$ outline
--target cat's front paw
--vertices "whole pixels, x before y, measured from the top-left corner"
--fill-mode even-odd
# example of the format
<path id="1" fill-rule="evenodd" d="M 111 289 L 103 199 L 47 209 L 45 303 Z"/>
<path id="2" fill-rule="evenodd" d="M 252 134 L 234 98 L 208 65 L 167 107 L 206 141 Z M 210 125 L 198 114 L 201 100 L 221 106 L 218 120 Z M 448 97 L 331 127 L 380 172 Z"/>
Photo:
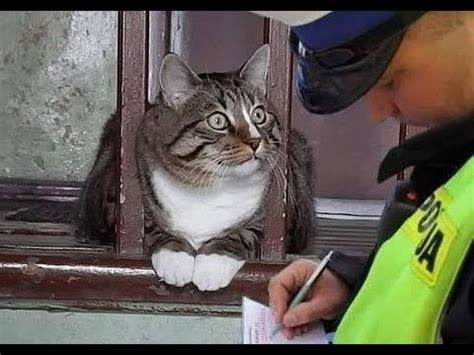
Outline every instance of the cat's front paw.
<path id="1" fill-rule="evenodd" d="M 159 277 L 162 279 L 168 284 L 181 287 L 192 281 L 194 265 L 194 257 L 185 252 L 176 252 L 163 248 L 152 255 L 152 261 L 153 267 Z"/>
<path id="2" fill-rule="evenodd" d="M 192 281 L 196 285 L 200 291 L 214 291 L 220 288 L 226 287 L 231 281 L 235 275 L 245 262 L 245 260 L 237 260 L 228 256 L 215 254 L 208 255 L 200 254 L 196 256 Z"/>

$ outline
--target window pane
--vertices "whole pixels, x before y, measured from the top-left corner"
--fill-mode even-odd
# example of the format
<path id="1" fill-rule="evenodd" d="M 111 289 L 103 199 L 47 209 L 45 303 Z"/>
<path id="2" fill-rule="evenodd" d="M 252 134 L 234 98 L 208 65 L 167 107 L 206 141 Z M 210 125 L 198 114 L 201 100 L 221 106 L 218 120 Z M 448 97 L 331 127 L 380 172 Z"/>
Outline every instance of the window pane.
<path id="1" fill-rule="evenodd" d="M 0 177 L 4 200 L 0 200 L 0 247 L 31 245 L 49 250 L 74 247 L 79 247 L 70 223 L 77 213 L 77 208 L 74 203 L 79 196 L 81 185 L 92 166 L 98 147 L 104 123 L 116 109 L 117 91 L 117 12 L 95 12 L 63 11 L 21 12 L 0 12 Z M 24 210 L 28 207 L 34 207 L 27 216 L 6 217 L 8 212 Z"/>
<path id="2" fill-rule="evenodd" d="M 263 42 L 263 18 L 243 11 L 176 11 L 172 13 L 171 26 L 172 33 L 171 40 L 171 50 L 181 55 L 192 67 L 197 72 L 215 72 L 233 70 L 239 68 L 242 64 Z"/>
<path id="3" fill-rule="evenodd" d="M 379 185 L 376 180 L 379 165 L 390 148 L 398 144 L 399 126 L 397 122 L 389 120 L 381 125 L 370 120 L 363 99 L 341 112 L 327 116 L 322 116 L 311 114 L 305 110 L 294 91 L 293 95 L 292 116 L 292 126 L 303 132 L 314 148 L 315 168 L 315 192 L 318 197 L 353 199 L 384 199 L 394 180 L 394 178 Z"/>

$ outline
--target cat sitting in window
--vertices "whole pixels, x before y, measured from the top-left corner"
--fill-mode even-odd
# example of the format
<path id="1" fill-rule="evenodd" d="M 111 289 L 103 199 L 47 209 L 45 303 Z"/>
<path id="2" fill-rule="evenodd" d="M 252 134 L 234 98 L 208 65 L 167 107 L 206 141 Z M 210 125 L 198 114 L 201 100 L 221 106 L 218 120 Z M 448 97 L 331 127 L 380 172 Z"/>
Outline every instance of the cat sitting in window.
<path id="1" fill-rule="evenodd" d="M 157 275 L 167 283 L 179 287 L 192 282 L 200 291 L 211 291 L 226 287 L 246 260 L 258 259 L 263 235 L 264 213 L 273 207 L 267 203 L 270 179 L 274 175 L 280 188 L 285 188 L 282 154 L 279 149 L 282 142 L 280 127 L 273 108 L 266 98 L 266 81 L 269 65 L 269 46 L 264 44 L 237 72 L 223 73 L 197 74 L 175 54 L 169 54 L 163 59 L 159 75 L 161 92 L 157 103 L 148 109 L 137 131 L 136 148 L 136 159 L 142 194 L 145 222 L 145 246 Z M 116 196 L 116 162 L 118 121 L 115 115 L 106 123 L 94 165 L 88 176 L 79 204 L 77 219 L 79 233 L 89 241 L 108 243 L 113 241 Z M 302 252 L 310 237 L 315 237 L 315 221 L 312 182 L 312 154 L 303 137 L 295 131 L 291 131 L 288 144 L 287 227 L 288 252 Z"/>

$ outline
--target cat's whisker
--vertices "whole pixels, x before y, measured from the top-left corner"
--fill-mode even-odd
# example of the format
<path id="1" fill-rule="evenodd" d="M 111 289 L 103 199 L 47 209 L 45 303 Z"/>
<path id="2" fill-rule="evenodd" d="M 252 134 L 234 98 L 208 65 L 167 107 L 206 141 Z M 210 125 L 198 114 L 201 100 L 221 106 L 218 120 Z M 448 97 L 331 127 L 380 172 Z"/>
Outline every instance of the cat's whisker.
<path id="1" fill-rule="evenodd" d="M 215 170 L 213 175 L 211 177 L 209 181 L 209 186 L 214 186 L 218 178 L 221 178 L 221 175 L 219 174 L 221 170 L 225 170 L 226 169 L 226 165 L 224 165 L 220 164 L 216 170 Z"/>
<path id="2" fill-rule="evenodd" d="M 212 180 L 213 176 L 219 171 L 223 163 L 222 160 L 223 159 L 215 158 L 213 161 L 212 169 L 209 169 L 211 173 L 211 175 L 208 180 L 208 181 Z"/>
<path id="3" fill-rule="evenodd" d="M 272 157 L 268 157 L 268 161 L 270 165 L 271 169 L 271 171 L 275 173 L 274 175 L 276 180 L 277 186 L 277 188 L 281 191 L 283 190 L 283 186 L 278 173 L 275 169 L 275 161 Z M 276 206 L 272 204 L 271 208 L 276 208 Z"/>
<path id="4" fill-rule="evenodd" d="M 281 162 L 286 160 L 287 159 L 287 155 L 282 152 L 281 151 L 281 150 L 273 148 L 268 149 L 270 150 L 272 154 L 277 156 L 281 159 L 279 159 Z"/>
<path id="5" fill-rule="evenodd" d="M 284 191 L 285 194 L 288 199 L 287 204 L 289 205 L 292 203 L 295 207 L 297 204 L 296 198 L 293 191 L 289 185 L 291 184 L 286 184 L 286 191 Z M 282 167 L 278 164 L 277 163 L 277 168 L 280 173 L 283 179 L 287 181 L 288 177 L 286 175 L 283 171 Z"/>
<path id="6" fill-rule="evenodd" d="M 200 178 L 198 181 L 199 181 L 197 185 L 199 193 L 200 191 L 201 193 L 200 189 L 202 185 L 206 179 L 210 172 L 209 166 L 212 166 L 217 163 L 211 162 L 207 162 L 205 166 L 207 167 L 204 170 L 203 174 L 202 174 L 192 181 L 192 185 L 195 185 L 197 179 Z"/>
<path id="7" fill-rule="evenodd" d="M 209 178 L 207 183 L 205 187 L 207 189 L 212 186 L 215 186 L 215 182 L 222 177 L 220 174 L 221 171 L 224 170 L 224 169 L 226 165 L 224 164 L 220 164 L 216 167 L 218 168 L 214 170 L 212 175 Z"/>
<path id="8" fill-rule="evenodd" d="M 176 173 L 176 175 L 180 177 L 184 171 L 190 168 L 191 168 L 190 171 L 185 171 L 189 174 L 192 173 L 197 169 L 201 166 L 200 165 L 199 162 L 191 161 L 190 162 L 186 162 Z"/>
<path id="9" fill-rule="evenodd" d="M 202 171 L 201 174 L 195 176 L 191 182 L 191 186 L 195 184 L 197 179 L 200 177 L 202 181 L 201 180 L 200 185 L 205 180 L 208 173 L 208 170 L 210 170 L 209 165 L 213 166 L 216 164 L 218 164 L 221 157 L 217 154 L 213 153 L 211 154 L 207 154 L 201 157 L 201 159 L 197 161 L 194 161 L 194 165 L 189 174 L 193 172 L 197 169 L 201 168 Z"/>
<path id="10" fill-rule="evenodd" d="M 198 186 L 199 191 L 201 191 L 202 186 L 203 188 L 203 183 L 205 183 L 206 183 L 205 187 L 205 189 L 209 188 L 209 182 L 211 179 L 216 170 L 220 170 L 219 169 L 221 162 L 219 158 L 220 157 L 215 157 L 215 158 L 208 161 L 206 172 L 200 182 Z M 216 165 L 218 169 L 215 169 Z M 209 174 L 212 174 L 208 177 L 208 176 Z M 207 180 L 207 184 L 206 182 L 206 178 Z"/>
<path id="11" fill-rule="evenodd" d="M 197 179 L 201 178 L 201 182 L 206 177 L 207 173 L 207 168 L 209 164 L 209 161 L 203 159 L 196 162 L 196 166 L 200 168 L 202 168 L 201 171 L 201 173 L 197 175 L 192 179 L 191 184 L 192 185 L 194 185 L 196 183 Z"/>
<path id="12" fill-rule="evenodd" d="M 284 179 L 284 176 L 282 176 L 278 167 L 277 163 L 275 159 L 271 157 L 269 157 L 270 161 L 272 164 L 271 166 L 273 171 L 275 175 L 274 175 L 277 181 L 278 187 L 282 192 L 284 188 L 284 181 L 281 180 Z"/>
<path id="13" fill-rule="evenodd" d="M 284 193 L 284 196 L 286 196 L 287 200 L 286 204 L 289 206 L 291 205 L 296 206 L 297 204 L 296 198 L 293 191 L 292 190 L 289 185 L 284 183 L 287 178 L 286 177 L 283 171 L 276 161 L 273 157 L 268 157 L 270 162 L 271 161 L 275 164 L 272 164 L 272 169 L 275 173 L 275 175 L 279 189 Z M 285 187 L 286 185 L 286 189 L 285 191 Z"/>
<path id="14" fill-rule="evenodd" d="M 197 178 L 198 178 L 203 175 L 203 172 L 205 165 L 203 162 L 201 162 L 197 161 L 199 162 L 194 162 L 194 163 L 189 171 L 188 170 L 186 175 L 185 180 L 189 182 L 190 176 L 194 175 L 194 176 L 190 182 L 191 185 L 193 185 Z M 195 174 L 193 173 L 198 172 Z"/>

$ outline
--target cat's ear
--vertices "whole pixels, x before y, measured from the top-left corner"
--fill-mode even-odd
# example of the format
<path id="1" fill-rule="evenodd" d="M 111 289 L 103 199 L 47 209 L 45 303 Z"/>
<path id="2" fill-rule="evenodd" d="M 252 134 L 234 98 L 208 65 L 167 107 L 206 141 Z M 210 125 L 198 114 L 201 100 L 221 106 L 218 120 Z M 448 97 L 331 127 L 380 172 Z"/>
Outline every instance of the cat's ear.
<path id="1" fill-rule="evenodd" d="M 266 81 L 269 67 L 270 53 L 270 48 L 267 43 L 256 50 L 252 56 L 246 62 L 241 69 L 239 73 L 239 77 L 247 82 L 264 95 L 266 94 L 267 86 Z"/>
<path id="2" fill-rule="evenodd" d="M 186 64 L 181 60 L 179 56 L 173 53 L 169 53 L 163 58 L 160 69 L 159 80 L 161 92 L 164 100 L 166 104 L 176 107 L 180 106 L 194 94 L 198 87 L 202 82 L 195 72 Z"/>

